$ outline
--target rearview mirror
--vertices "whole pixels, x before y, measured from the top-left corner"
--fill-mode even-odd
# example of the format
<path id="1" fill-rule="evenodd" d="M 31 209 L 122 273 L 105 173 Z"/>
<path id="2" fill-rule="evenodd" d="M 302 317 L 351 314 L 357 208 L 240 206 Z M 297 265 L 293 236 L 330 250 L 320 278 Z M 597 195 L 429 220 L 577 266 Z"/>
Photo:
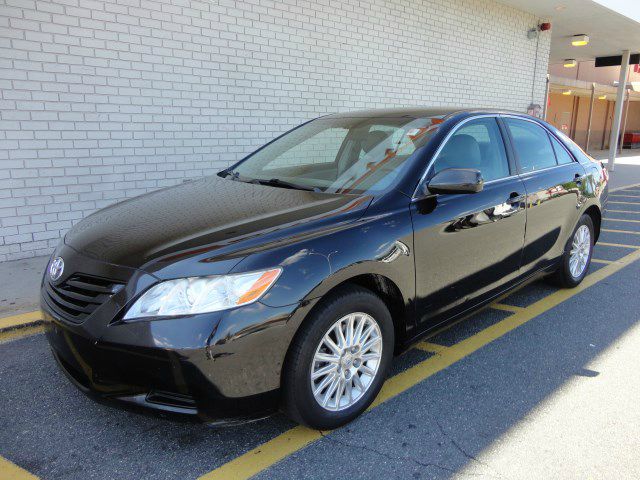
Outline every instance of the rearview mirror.
<path id="1" fill-rule="evenodd" d="M 430 193 L 435 194 L 447 194 L 476 193 L 482 191 L 484 182 L 482 178 L 481 172 L 475 169 L 457 168 L 448 168 L 439 172 L 432 177 L 427 186 Z"/>

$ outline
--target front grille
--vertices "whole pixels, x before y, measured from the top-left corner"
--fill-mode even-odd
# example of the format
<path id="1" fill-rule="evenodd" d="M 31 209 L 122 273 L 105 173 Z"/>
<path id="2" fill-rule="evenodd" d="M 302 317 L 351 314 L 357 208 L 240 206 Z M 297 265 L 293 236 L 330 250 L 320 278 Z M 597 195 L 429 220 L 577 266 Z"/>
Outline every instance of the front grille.
<path id="1" fill-rule="evenodd" d="M 73 274 L 61 284 L 54 286 L 46 280 L 45 285 L 45 299 L 49 307 L 62 318 L 74 323 L 81 323 L 102 304 L 123 287 L 124 283 L 108 279 L 82 274 Z"/>

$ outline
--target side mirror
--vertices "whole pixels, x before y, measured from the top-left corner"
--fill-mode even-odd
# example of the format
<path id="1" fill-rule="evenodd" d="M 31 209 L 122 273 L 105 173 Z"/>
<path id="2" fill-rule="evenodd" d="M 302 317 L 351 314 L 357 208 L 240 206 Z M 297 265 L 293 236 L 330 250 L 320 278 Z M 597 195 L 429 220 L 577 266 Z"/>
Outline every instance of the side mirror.
<path id="1" fill-rule="evenodd" d="M 482 191 L 484 182 L 480 171 L 475 169 L 457 168 L 448 168 L 439 172 L 432 177 L 427 186 L 429 192 L 433 194 L 449 194 L 476 193 Z"/>

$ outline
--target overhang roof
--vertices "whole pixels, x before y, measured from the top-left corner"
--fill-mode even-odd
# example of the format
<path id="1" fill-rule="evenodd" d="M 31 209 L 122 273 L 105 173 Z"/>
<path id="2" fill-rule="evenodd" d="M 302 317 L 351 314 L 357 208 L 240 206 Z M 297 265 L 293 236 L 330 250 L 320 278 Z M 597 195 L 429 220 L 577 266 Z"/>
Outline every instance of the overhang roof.
<path id="1" fill-rule="evenodd" d="M 571 79 L 550 75 L 550 92 L 559 94 L 568 90 L 571 90 L 571 96 L 587 97 L 591 97 L 591 87 L 592 83 L 580 80 Z M 617 87 L 599 84 L 595 84 L 595 95 L 598 97 L 605 95 L 607 100 L 615 100 Z M 628 92 L 630 101 L 640 102 L 640 92 L 632 90 Z"/>
<path id="2" fill-rule="evenodd" d="M 499 0 L 504 4 L 532 13 L 552 23 L 550 63 L 559 63 L 568 58 L 580 60 L 592 60 L 596 57 L 620 54 L 623 49 L 631 49 L 633 54 L 640 52 L 640 0 L 535 0 Z M 589 44 L 582 47 L 573 47 L 570 42 L 570 37 L 578 34 L 587 34 L 590 38 Z"/>

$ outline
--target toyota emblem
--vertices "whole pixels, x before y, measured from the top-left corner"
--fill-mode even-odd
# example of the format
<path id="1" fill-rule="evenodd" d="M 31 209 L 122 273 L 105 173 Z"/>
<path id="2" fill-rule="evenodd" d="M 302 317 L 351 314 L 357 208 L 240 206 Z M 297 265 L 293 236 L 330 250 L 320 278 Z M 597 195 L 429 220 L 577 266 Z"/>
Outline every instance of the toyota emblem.
<path id="1" fill-rule="evenodd" d="M 51 280 L 54 281 L 58 280 L 62 276 L 64 269 L 64 260 L 60 257 L 54 258 L 49 267 L 49 275 Z"/>

